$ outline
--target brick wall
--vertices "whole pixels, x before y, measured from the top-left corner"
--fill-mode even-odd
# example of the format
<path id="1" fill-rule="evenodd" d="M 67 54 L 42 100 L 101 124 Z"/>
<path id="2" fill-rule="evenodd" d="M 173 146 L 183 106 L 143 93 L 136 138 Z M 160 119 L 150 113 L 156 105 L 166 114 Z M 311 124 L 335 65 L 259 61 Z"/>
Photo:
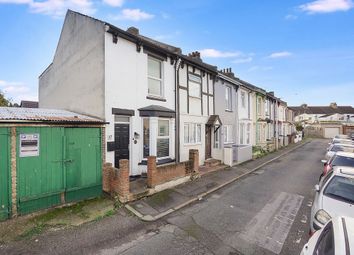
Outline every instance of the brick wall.
<path id="1" fill-rule="evenodd" d="M 190 154 L 189 156 L 190 160 L 183 162 L 178 163 L 159 166 L 156 165 L 156 157 L 152 156 L 148 157 L 147 174 L 147 184 L 150 189 L 158 185 L 183 177 L 200 172 L 199 171 L 199 154 L 198 150 L 190 150 Z"/>

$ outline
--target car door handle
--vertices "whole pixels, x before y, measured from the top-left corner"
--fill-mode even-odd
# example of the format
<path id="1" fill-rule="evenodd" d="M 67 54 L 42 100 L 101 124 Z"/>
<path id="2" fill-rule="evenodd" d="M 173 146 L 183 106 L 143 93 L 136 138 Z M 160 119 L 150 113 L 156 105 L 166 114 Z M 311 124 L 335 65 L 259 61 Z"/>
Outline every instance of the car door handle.
<path id="1" fill-rule="evenodd" d="M 71 163 L 75 161 L 71 159 L 70 159 L 64 159 L 63 162 L 66 163 Z"/>

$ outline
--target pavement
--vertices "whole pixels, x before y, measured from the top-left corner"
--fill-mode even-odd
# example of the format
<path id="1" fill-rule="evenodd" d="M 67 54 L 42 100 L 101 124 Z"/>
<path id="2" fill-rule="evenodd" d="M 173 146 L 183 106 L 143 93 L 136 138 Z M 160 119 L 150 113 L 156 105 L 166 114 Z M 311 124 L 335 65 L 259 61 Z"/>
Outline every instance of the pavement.
<path id="1" fill-rule="evenodd" d="M 296 144 L 292 144 L 277 151 L 266 155 L 264 157 L 249 161 L 233 167 L 228 167 L 224 169 L 205 174 L 200 178 L 177 186 L 173 188 L 167 189 L 151 196 L 126 204 L 125 207 L 135 215 L 144 221 L 155 221 L 182 208 L 191 204 L 214 192 L 219 189 L 224 187 L 236 181 L 266 165 L 274 161 L 311 141 L 309 140 L 304 141 Z"/>

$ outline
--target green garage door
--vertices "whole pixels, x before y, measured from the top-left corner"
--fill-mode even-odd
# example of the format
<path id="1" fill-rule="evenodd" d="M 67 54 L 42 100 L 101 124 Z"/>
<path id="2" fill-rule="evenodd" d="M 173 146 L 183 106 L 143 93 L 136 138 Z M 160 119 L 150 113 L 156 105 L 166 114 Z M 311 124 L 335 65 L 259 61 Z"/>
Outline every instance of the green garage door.
<path id="1" fill-rule="evenodd" d="M 9 191 L 10 187 L 9 182 L 10 184 L 9 173 L 9 132 L 8 128 L 0 128 L 0 220 L 8 219 L 9 215 L 9 211 L 10 206 L 9 199 Z"/>
<path id="2" fill-rule="evenodd" d="M 18 127 L 17 132 L 18 136 L 17 143 L 18 152 L 17 156 L 18 182 L 18 204 L 19 212 L 23 214 L 50 207 L 61 203 L 61 193 L 65 191 L 63 171 L 63 164 L 62 160 L 63 150 L 63 141 L 64 129 L 53 127 L 49 128 L 45 127 Z"/>
<path id="3" fill-rule="evenodd" d="M 65 158 L 66 186 L 66 202 L 76 201 L 101 195 L 102 191 L 102 174 L 101 141 L 101 133 L 99 128 L 65 128 L 66 147 L 65 152 L 66 153 Z"/>
<path id="4" fill-rule="evenodd" d="M 19 212 L 23 214 L 50 207 L 66 202 L 70 202 L 99 196 L 102 192 L 102 170 L 101 147 L 101 135 L 100 128 L 75 128 L 53 127 L 24 127 L 22 128 L 17 128 L 18 138 L 18 201 Z"/>

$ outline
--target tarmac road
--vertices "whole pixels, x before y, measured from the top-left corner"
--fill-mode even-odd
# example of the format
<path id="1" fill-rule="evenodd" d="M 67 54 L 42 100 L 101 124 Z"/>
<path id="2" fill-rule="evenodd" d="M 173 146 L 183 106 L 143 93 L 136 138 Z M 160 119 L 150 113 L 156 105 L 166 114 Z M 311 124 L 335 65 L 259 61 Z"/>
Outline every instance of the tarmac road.
<path id="1" fill-rule="evenodd" d="M 324 155 L 328 140 L 314 140 L 238 181 L 183 209 L 152 223 L 141 222 L 138 218 L 127 215 L 125 210 L 121 210 L 117 215 L 73 229 L 59 231 L 40 236 L 33 240 L 28 240 L 0 246 L 0 254 L 153 254 L 258 254 L 299 254 L 308 237 L 310 211 L 312 200 L 314 196 L 314 187 L 322 170 L 320 160 Z"/>

